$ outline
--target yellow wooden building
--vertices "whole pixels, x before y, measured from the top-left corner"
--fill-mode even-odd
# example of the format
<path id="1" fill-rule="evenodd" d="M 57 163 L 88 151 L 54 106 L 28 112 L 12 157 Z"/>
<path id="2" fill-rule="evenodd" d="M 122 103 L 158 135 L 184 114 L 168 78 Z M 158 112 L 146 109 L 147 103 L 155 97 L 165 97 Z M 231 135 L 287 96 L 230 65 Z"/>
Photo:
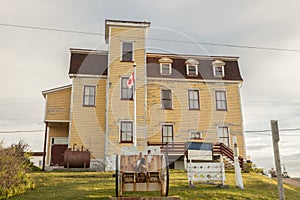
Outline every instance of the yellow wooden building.
<path id="1" fill-rule="evenodd" d="M 65 86 L 43 91 L 46 103 L 44 120 L 46 124 L 45 137 L 46 166 L 58 166 L 63 165 L 63 154 L 67 147 L 76 150 L 88 150 L 91 154 L 91 167 L 101 170 L 111 170 L 116 155 L 121 153 L 123 147 L 135 147 L 142 152 L 148 146 L 156 145 L 163 148 L 166 144 L 170 152 L 176 148 L 189 142 L 206 142 L 214 144 L 222 143 L 232 149 L 234 140 L 238 144 L 240 157 L 246 157 L 240 94 L 240 89 L 243 81 L 239 70 L 237 57 L 168 54 L 158 53 L 147 53 L 145 43 L 150 26 L 150 22 L 142 22 L 111 20 L 105 20 L 105 39 L 108 45 L 108 51 L 77 49 L 70 49 L 71 54 L 69 76 L 72 81 L 71 85 Z M 135 102 L 133 98 L 133 87 L 128 87 L 127 82 L 135 68 L 135 78 Z M 173 151 L 173 161 L 180 157 L 183 153 Z"/>

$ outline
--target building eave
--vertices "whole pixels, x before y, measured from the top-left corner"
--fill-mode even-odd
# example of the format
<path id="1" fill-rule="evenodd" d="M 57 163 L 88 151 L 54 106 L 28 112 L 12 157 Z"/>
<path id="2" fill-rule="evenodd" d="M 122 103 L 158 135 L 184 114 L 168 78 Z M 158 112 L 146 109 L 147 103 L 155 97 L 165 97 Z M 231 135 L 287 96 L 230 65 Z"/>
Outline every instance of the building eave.
<path id="1" fill-rule="evenodd" d="M 202 59 L 208 60 L 209 59 L 214 60 L 219 59 L 227 61 L 236 61 L 240 58 L 236 56 L 217 56 L 201 55 L 183 54 L 172 54 L 160 53 L 148 52 L 146 53 L 147 57 L 161 57 L 178 58 L 182 58 L 187 59 L 192 58 L 196 58 L 201 60 Z"/>
<path id="2" fill-rule="evenodd" d="M 42 91 L 42 94 L 44 97 L 45 98 L 47 94 L 55 92 L 62 90 L 67 89 L 72 87 L 72 85 L 67 85 L 59 87 L 58 87 Z"/>

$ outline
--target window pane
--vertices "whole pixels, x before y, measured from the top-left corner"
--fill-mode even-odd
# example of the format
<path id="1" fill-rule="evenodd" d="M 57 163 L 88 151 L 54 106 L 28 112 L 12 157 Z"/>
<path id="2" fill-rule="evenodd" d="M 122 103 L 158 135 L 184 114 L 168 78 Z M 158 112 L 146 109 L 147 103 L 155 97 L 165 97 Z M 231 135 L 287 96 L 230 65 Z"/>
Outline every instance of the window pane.
<path id="1" fill-rule="evenodd" d="M 171 125 L 163 125 L 162 130 L 162 142 L 172 143 L 173 141 L 173 126 Z"/>
<path id="2" fill-rule="evenodd" d="M 164 105 L 163 103 L 164 108 L 169 109 L 173 108 L 172 107 L 172 104 L 170 100 L 164 100 Z"/>
<path id="3" fill-rule="evenodd" d="M 228 133 L 228 128 L 227 127 L 223 127 L 223 137 L 228 137 L 229 136 Z"/>
<path id="4" fill-rule="evenodd" d="M 122 132 L 121 135 L 122 139 L 121 137 L 121 141 L 125 141 L 126 139 L 126 132 Z"/>
<path id="5" fill-rule="evenodd" d="M 189 74 L 194 75 L 198 74 L 196 72 L 196 66 L 189 66 Z"/>
<path id="6" fill-rule="evenodd" d="M 132 99 L 132 90 L 133 92 L 132 87 L 130 90 L 127 85 L 127 80 L 130 78 L 126 77 L 122 77 L 121 82 L 121 99 Z"/>
<path id="7" fill-rule="evenodd" d="M 85 86 L 85 90 L 84 88 L 85 91 L 84 95 L 89 95 L 90 94 L 89 87 L 87 86 Z"/>
<path id="8" fill-rule="evenodd" d="M 168 90 L 162 90 L 162 98 L 165 99 L 171 99 L 171 92 Z"/>
<path id="9" fill-rule="evenodd" d="M 95 103 L 94 104 L 94 100 L 93 96 L 90 96 L 89 99 L 89 105 L 94 105 Z"/>
<path id="10" fill-rule="evenodd" d="M 133 46 L 132 43 L 128 42 L 123 42 L 123 51 L 128 51 L 126 52 L 131 51 L 132 51 Z"/>
<path id="11" fill-rule="evenodd" d="M 192 109 L 199 109 L 199 95 L 198 91 L 194 90 L 189 90 L 189 108 Z"/>
<path id="12" fill-rule="evenodd" d="M 170 109 L 172 108 L 172 95 L 171 90 L 164 90 L 160 91 L 162 92 L 162 104 L 163 108 Z"/>
<path id="13" fill-rule="evenodd" d="M 121 122 L 121 133 L 120 138 L 121 136 L 121 142 L 132 142 L 132 133 L 133 135 L 132 128 L 132 122 Z"/>
<path id="14" fill-rule="evenodd" d="M 130 132 L 132 131 L 132 123 L 127 123 L 127 131 Z"/>
<path id="15" fill-rule="evenodd" d="M 223 76 L 223 68 L 221 67 L 215 67 L 215 75 L 218 76 Z"/>
<path id="16" fill-rule="evenodd" d="M 84 86 L 83 102 L 83 105 L 92 106 L 96 105 L 95 104 L 95 86 Z"/>
<path id="17" fill-rule="evenodd" d="M 93 87 L 89 87 L 89 95 L 94 95 L 94 89 L 96 88 Z"/>
<path id="18" fill-rule="evenodd" d="M 163 136 L 166 136 L 167 130 L 167 126 L 163 126 Z"/>
<path id="19" fill-rule="evenodd" d="M 217 110 L 227 110 L 227 106 L 226 93 L 225 91 L 216 91 L 216 106 Z"/>
<path id="20" fill-rule="evenodd" d="M 161 65 L 162 69 L 162 74 L 170 74 L 170 64 L 163 64 Z"/>
<path id="21" fill-rule="evenodd" d="M 122 51 L 122 60 L 125 61 L 132 61 L 133 59 L 133 44 L 129 42 L 123 42 L 122 47 L 123 48 Z"/>

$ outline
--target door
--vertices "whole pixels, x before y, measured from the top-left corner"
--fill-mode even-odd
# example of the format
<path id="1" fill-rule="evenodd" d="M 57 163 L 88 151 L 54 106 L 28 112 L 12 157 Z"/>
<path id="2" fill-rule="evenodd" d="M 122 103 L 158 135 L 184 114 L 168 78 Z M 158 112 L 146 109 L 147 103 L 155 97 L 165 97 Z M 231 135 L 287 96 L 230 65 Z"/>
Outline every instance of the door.
<path id="1" fill-rule="evenodd" d="M 222 143 L 229 147 L 230 147 L 229 136 L 229 128 L 225 126 L 221 126 L 223 127 L 218 127 L 218 137 L 219 143 Z"/>
<path id="2" fill-rule="evenodd" d="M 52 144 L 51 153 L 51 160 L 50 165 L 53 166 L 63 166 L 64 162 L 64 153 L 68 147 L 68 145 L 66 144 L 54 144 L 53 146 Z"/>

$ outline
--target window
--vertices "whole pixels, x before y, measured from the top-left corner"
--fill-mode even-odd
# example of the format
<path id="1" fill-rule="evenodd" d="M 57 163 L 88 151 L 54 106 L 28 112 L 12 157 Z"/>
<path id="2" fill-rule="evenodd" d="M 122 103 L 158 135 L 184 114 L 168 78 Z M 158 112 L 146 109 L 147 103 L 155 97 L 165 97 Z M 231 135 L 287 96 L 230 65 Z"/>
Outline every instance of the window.
<path id="1" fill-rule="evenodd" d="M 216 110 L 223 111 L 227 111 L 227 104 L 226 95 L 226 91 L 215 91 L 216 105 Z"/>
<path id="2" fill-rule="evenodd" d="M 213 75 L 216 77 L 223 77 L 225 76 L 224 67 L 226 63 L 224 61 L 220 60 L 216 60 L 212 62 L 213 68 Z"/>
<path id="3" fill-rule="evenodd" d="M 95 106 L 95 88 L 97 87 L 93 86 L 84 86 L 83 102 L 83 106 Z"/>
<path id="4" fill-rule="evenodd" d="M 120 142 L 125 143 L 132 143 L 133 141 L 133 122 L 129 121 L 122 121 L 120 125 L 121 125 L 120 128 Z"/>
<path id="5" fill-rule="evenodd" d="M 161 100 L 162 108 L 165 109 L 172 109 L 172 94 L 171 90 L 161 90 Z"/>
<path id="6" fill-rule="evenodd" d="M 133 87 L 129 88 L 128 89 L 127 80 L 130 78 L 126 77 L 122 77 L 121 80 L 121 99 L 124 100 L 132 100 L 133 98 Z"/>
<path id="7" fill-rule="evenodd" d="M 198 110 L 200 109 L 199 102 L 199 91 L 197 90 L 188 90 L 188 94 L 189 108 L 191 110 Z"/>
<path id="8" fill-rule="evenodd" d="M 170 75 L 171 73 L 171 64 L 169 63 L 161 63 L 160 66 L 161 70 L 160 68 L 160 73 L 163 75 Z"/>
<path id="9" fill-rule="evenodd" d="M 185 61 L 186 67 L 186 71 L 188 76 L 197 76 L 198 74 L 198 67 L 199 61 L 193 58 L 190 58 Z"/>
<path id="10" fill-rule="evenodd" d="M 214 66 L 214 76 L 217 77 L 224 77 L 224 66 Z"/>
<path id="11" fill-rule="evenodd" d="M 187 65 L 187 75 L 190 76 L 197 76 L 198 74 L 198 66 L 196 65 Z"/>
<path id="12" fill-rule="evenodd" d="M 133 61 L 133 43 L 131 42 L 122 42 L 122 56 L 121 60 L 124 61 Z"/>
<path id="13" fill-rule="evenodd" d="M 225 126 L 220 126 L 222 127 L 218 127 L 218 132 L 219 142 L 224 144 L 228 146 L 229 148 L 229 128 Z"/>
<path id="14" fill-rule="evenodd" d="M 162 128 L 162 143 L 173 143 L 173 125 L 163 125 Z"/>
<path id="15" fill-rule="evenodd" d="M 190 139 L 202 139 L 202 132 L 198 131 L 191 131 L 190 135 Z"/>

